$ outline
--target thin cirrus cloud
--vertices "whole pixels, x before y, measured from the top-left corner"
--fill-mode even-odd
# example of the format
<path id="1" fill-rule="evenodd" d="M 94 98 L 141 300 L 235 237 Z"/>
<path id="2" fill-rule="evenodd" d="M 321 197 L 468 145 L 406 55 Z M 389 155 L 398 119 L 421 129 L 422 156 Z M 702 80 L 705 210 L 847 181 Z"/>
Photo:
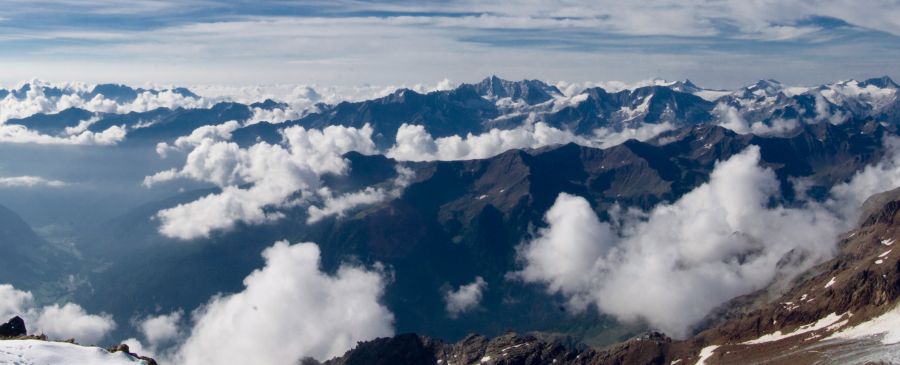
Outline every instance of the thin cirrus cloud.
<path id="1" fill-rule="evenodd" d="M 36 176 L 17 176 L 13 177 L 0 177 L 0 188 L 25 188 L 48 187 L 55 188 L 64 187 L 68 185 L 66 182 L 58 180 L 47 179 Z"/>
<path id="2" fill-rule="evenodd" d="M 55 2 L 25 3 L 0 11 L 8 30 L 0 42 L 20 52 L 6 57 L 8 76 L 27 77 L 36 61 L 50 78 L 71 78 L 65 67 L 77 66 L 85 77 L 108 80 L 114 75 L 130 75 L 187 83 L 258 82 L 262 80 L 346 84 L 401 82 L 415 83 L 447 76 L 457 80 L 472 80 L 501 70 L 509 77 L 537 77 L 545 79 L 643 79 L 662 75 L 672 78 L 692 77 L 714 86 L 733 86 L 735 73 L 746 78 L 782 77 L 788 81 L 804 83 L 891 72 L 897 52 L 896 39 L 900 32 L 900 6 L 895 1 L 881 0 L 862 6 L 847 0 L 793 1 L 662 1 L 651 2 L 577 1 L 551 2 L 364 2 L 349 1 L 290 3 L 272 1 L 213 4 L 167 2 L 130 7 L 107 2 Z M 52 15 L 53 3 L 81 16 L 64 18 Z M 861 52 L 867 55 L 865 62 L 853 58 Z M 848 68 L 860 73 L 846 76 Z M 548 63 L 561 67 L 545 68 Z"/>

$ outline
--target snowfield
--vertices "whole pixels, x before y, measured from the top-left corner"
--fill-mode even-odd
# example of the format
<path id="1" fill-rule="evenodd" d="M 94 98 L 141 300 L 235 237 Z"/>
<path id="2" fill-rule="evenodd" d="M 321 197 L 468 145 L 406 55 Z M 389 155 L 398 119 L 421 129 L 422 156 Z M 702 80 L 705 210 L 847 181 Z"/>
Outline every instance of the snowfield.
<path id="1" fill-rule="evenodd" d="M 98 347 L 90 347 L 61 342 L 55 342 L 36 340 L 0 340 L 0 364 L 31 365 L 54 365 L 61 364 L 84 365 L 111 365 L 148 364 L 144 361 L 134 358 L 122 352 L 111 353 Z"/>

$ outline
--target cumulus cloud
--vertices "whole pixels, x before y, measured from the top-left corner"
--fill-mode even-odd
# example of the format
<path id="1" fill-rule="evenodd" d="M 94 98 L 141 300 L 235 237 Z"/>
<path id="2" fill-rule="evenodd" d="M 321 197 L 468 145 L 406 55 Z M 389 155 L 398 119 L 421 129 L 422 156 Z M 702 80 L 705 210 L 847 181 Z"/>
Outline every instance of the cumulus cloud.
<path id="1" fill-rule="evenodd" d="M 468 134 L 464 137 L 456 136 L 433 138 L 422 125 L 403 124 L 398 129 L 395 143 L 385 154 L 389 157 L 400 160 L 415 161 L 448 160 L 464 160 L 488 158 L 512 149 L 530 149 L 569 143 L 574 143 L 585 146 L 603 148 L 619 144 L 629 139 L 646 140 L 675 127 L 671 123 L 643 124 L 637 128 L 627 128 L 620 130 L 601 128 L 594 131 L 593 135 L 576 135 L 571 131 L 555 128 L 543 122 L 530 123 L 511 129 L 493 129 L 481 134 Z"/>
<path id="2" fill-rule="evenodd" d="M 601 222 L 585 199 L 563 193 L 545 215 L 547 228 L 540 230 L 535 238 L 519 247 L 518 255 L 525 267 L 511 276 L 527 282 L 544 284 L 548 292 L 564 294 L 572 310 L 583 310 L 591 305 L 624 321 L 645 320 L 652 326 L 675 336 L 687 335 L 691 327 L 717 305 L 731 298 L 766 286 L 776 277 L 790 277 L 833 255 L 835 237 L 855 222 L 860 202 L 871 194 L 900 185 L 896 141 L 890 141 L 893 153 L 881 163 L 863 170 L 848 183 L 834 187 L 829 200 L 822 204 L 806 201 L 795 207 L 773 206 L 769 203 L 780 194 L 778 182 L 772 170 L 759 166 L 759 148 L 754 146 L 716 165 L 709 182 L 698 187 L 671 204 L 662 204 L 647 212 L 613 208 L 611 222 Z"/>
<path id="3" fill-rule="evenodd" d="M 393 314 L 379 302 L 384 292 L 385 278 L 380 271 L 345 265 L 332 275 L 320 271 L 320 250 L 314 243 L 289 244 L 281 240 L 263 252 L 266 265 L 245 278 L 243 290 L 239 293 L 215 297 L 206 305 L 194 312 L 194 323 L 188 337 L 179 347 L 172 362 L 185 365 L 227 363 L 296 364 L 301 358 L 311 357 L 323 360 L 342 354 L 358 342 L 393 334 Z"/>
<path id="4" fill-rule="evenodd" d="M 179 323 L 182 321 L 183 311 L 176 311 L 171 313 L 148 317 L 140 321 L 138 328 L 140 332 L 147 341 L 150 346 L 157 348 L 162 345 L 165 345 L 177 339 L 180 333 Z"/>
<path id="5" fill-rule="evenodd" d="M 81 307 L 75 303 L 54 304 L 42 307 L 36 306 L 34 298 L 31 292 L 18 290 L 7 284 L 0 284 L 0 318 L 7 319 L 17 315 L 24 319 L 31 334 L 43 333 L 54 339 L 61 339 L 74 338 L 81 343 L 88 344 L 96 344 L 105 337 L 117 326 L 111 315 L 103 314 L 89 314 Z"/>
<path id="6" fill-rule="evenodd" d="M 11 93 L 0 99 L 0 142 L 14 143 L 98 145 L 112 145 L 122 141 L 125 137 L 127 131 L 124 126 L 113 126 L 105 130 L 97 132 L 87 131 L 88 127 L 100 119 L 98 115 L 82 121 L 76 126 L 66 127 L 63 134 L 57 136 L 42 134 L 20 125 L 10 125 L 5 123 L 10 119 L 23 118 L 37 114 L 54 114 L 70 108 L 78 108 L 97 113 L 109 113 L 122 114 L 132 112 L 143 112 L 159 108 L 208 108 L 214 104 L 214 100 L 182 94 L 173 90 L 141 90 L 134 100 L 121 102 L 107 98 L 101 94 L 91 96 L 90 92 L 94 85 L 78 84 L 52 84 L 37 80 L 32 80 L 21 85 L 17 88 L 27 87 L 27 91 L 15 95 Z M 44 88 L 51 88 L 58 92 L 48 95 Z"/>
<path id="7" fill-rule="evenodd" d="M 507 130 L 493 129 L 480 135 L 468 134 L 465 138 L 458 136 L 452 136 L 435 139 L 426 131 L 424 126 L 404 124 L 397 131 L 396 143 L 386 152 L 387 156 L 401 160 L 419 161 L 434 160 L 462 160 L 488 158 L 511 149 L 534 148 L 551 145 L 575 142 L 586 145 L 594 144 L 588 139 L 575 135 L 571 132 L 554 128 L 542 122 Z"/>
<path id="8" fill-rule="evenodd" d="M 372 187 L 335 196 L 330 189 L 321 185 L 320 176 L 325 173 L 344 174 L 348 166 L 342 155 L 351 151 L 367 154 L 379 153 L 371 139 L 373 129 L 369 125 L 359 128 L 332 126 L 319 130 L 293 126 L 282 130 L 284 141 L 278 144 L 259 143 L 245 149 L 230 141 L 230 134 L 240 125 L 235 120 L 221 125 L 200 127 L 189 135 L 177 139 L 173 145 L 159 144 L 156 151 L 164 156 L 171 150 L 190 150 L 183 167 L 162 171 L 145 178 L 143 184 L 148 187 L 176 179 L 187 179 L 214 184 L 223 190 L 197 200 L 160 211 L 155 217 L 161 221 L 160 231 L 163 235 L 180 239 L 207 237 L 212 231 L 232 229 L 237 223 L 259 224 L 279 219 L 284 215 L 278 209 L 308 203 L 308 223 L 314 223 L 328 216 L 342 216 L 345 212 L 361 205 L 376 203 L 400 195 L 411 179 L 412 172 L 404 168 L 398 169 L 398 177 L 384 186 Z M 593 136 L 577 136 L 571 132 L 551 127 L 543 122 L 529 123 L 523 126 L 508 130 L 494 129 L 479 135 L 453 136 L 435 139 L 420 125 L 403 124 L 398 130 L 396 142 L 385 154 L 399 160 L 454 160 L 488 158 L 511 149 L 534 148 L 573 142 L 587 146 L 606 147 L 631 138 L 645 139 L 672 128 L 671 124 L 649 125 L 618 131 L 598 129 Z"/>
<path id="9" fill-rule="evenodd" d="M 217 141 L 230 140 L 233 132 L 241 127 L 241 123 L 233 120 L 217 125 L 202 126 L 195 129 L 190 135 L 177 138 L 173 144 L 175 148 L 184 149 L 199 145 L 204 141 L 209 140 Z"/>
<path id="10" fill-rule="evenodd" d="M 22 187 L 26 188 L 41 187 L 55 187 L 53 188 L 63 187 L 67 185 L 64 181 L 47 179 L 35 176 L 18 176 L 14 177 L 0 177 L 0 188 L 18 188 Z"/>
<path id="11" fill-rule="evenodd" d="M 723 103 L 718 103 L 713 111 L 717 118 L 718 125 L 731 130 L 737 133 L 744 134 L 751 133 L 759 135 L 781 135 L 794 130 L 800 127 L 800 122 L 796 119 L 784 119 L 778 118 L 771 121 L 767 124 L 761 121 L 749 122 L 740 112 L 737 108 Z"/>
<path id="12" fill-rule="evenodd" d="M 335 216 L 342 217 L 346 211 L 353 209 L 362 205 L 374 204 L 392 198 L 396 198 L 400 196 L 405 188 L 410 184 L 411 180 L 414 176 L 414 171 L 408 168 L 399 165 L 396 167 L 397 177 L 391 181 L 388 187 L 368 187 L 362 190 L 356 192 L 346 193 L 339 196 L 334 196 L 328 188 L 321 188 L 318 195 L 324 196 L 324 203 L 322 207 L 313 205 L 309 207 L 307 223 L 311 224 L 329 216 Z"/>
<path id="13" fill-rule="evenodd" d="M 129 338 L 121 342 L 129 346 L 130 352 L 153 358 L 161 361 L 170 359 L 179 341 L 183 341 L 184 333 L 182 329 L 181 324 L 184 315 L 183 311 L 179 310 L 170 313 L 146 317 L 133 322 L 144 341 L 134 338 Z"/>
<path id="14" fill-rule="evenodd" d="M 61 306 L 57 304 L 44 307 L 37 319 L 36 323 L 38 330 L 52 338 L 64 338 L 71 337 L 87 344 L 96 344 L 117 326 L 110 315 L 95 315 L 89 314 L 77 304 L 67 303 Z"/>
<path id="15" fill-rule="evenodd" d="M 446 311 L 451 318 L 456 318 L 462 313 L 472 310 L 478 307 L 483 296 L 483 292 L 487 289 L 487 282 L 479 275 L 472 283 L 460 286 L 459 289 L 447 291 L 444 296 L 446 307 Z"/>
<path id="16" fill-rule="evenodd" d="M 143 112 L 163 107 L 171 109 L 180 108 L 208 108 L 214 104 L 216 100 L 187 96 L 173 90 L 146 90 L 139 92 L 133 101 L 119 102 L 99 94 L 89 97 L 89 93 L 94 85 L 61 84 L 57 85 L 37 80 L 32 80 L 20 86 L 28 85 L 28 90 L 20 97 L 10 94 L 0 100 L 0 125 L 11 119 L 22 118 L 41 113 L 49 114 L 56 113 L 71 108 L 79 108 L 93 112 L 122 114 L 132 112 Z M 61 95 L 46 95 L 45 88 L 55 88 L 62 90 Z"/>
<path id="17" fill-rule="evenodd" d="M 263 121 L 275 124 L 279 124 L 287 121 L 299 119 L 303 114 L 289 107 L 286 108 L 277 108 L 271 109 L 253 108 L 253 114 L 247 122 L 247 125 L 255 124 Z"/>
<path id="18" fill-rule="evenodd" d="M 674 130 L 675 126 L 668 121 L 663 123 L 644 123 L 636 128 L 626 128 L 619 130 L 608 128 L 599 128 L 593 131 L 593 143 L 602 148 L 606 148 L 618 145 L 628 140 L 633 139 L 643 141 L 650 139 L 666 131 Z"/>
<path id="19" fill-rule="evenodd" d="M 888 137 L 883 141 L 888 152 L 879 163 L 865 167 L 862 171 L 858 172 L 850 181 L 836 185 L 831 190 L 831 197 L 827 204 L 834 209 L 842 211 L 844 216 L 852 220 L 856 218 L 857 211 L 868 197 L 881 192 L 893 189 L 900 186 L 900 138 Z"/>
<path id="20" fill-rule="evenodd" d="M 38 133 L 21 125 L 0 124 L 0 142 L 11 143 L 57 144 L 62 145 L 113 145 L 125 139 L 126 133 L 124 126 L 113 126 L 100 132 L 84 131 L 77 134 L 65 136 L 52 136 Z"/>
<path id="21" fill-rule="evenodd" d="M 222 188 L 221 193 L 213 193 L 195 201 L 160 211 L 156 216 L 161 222 L 160 232 L 167 236 L 182 239 L 190 239 L 207 236 L 214 230 L 229 229 L 239 222 L 250 224 L 256 224 L 280 218 L 281 214 L 272 209 L 301 203 L 314 195 L 321 186 L 320 176 L 326 173 L 345 174 L 349 164 L 341 155 L 352 150 L 369 154 L 377 153 L 371 138 L 373 130 L 367 125 L 361 128 L 331 126 L 321 130 L 311 129 L 295 126 L 282 130 L 285 143 L 272 145 L 264 142 L 242 149 L 236 143 L 205 138 L 188 155 L 182 169 L 163 171 L 145 179 L 145 186 L 178 178 L 183 178 L 212 183 Z"/>

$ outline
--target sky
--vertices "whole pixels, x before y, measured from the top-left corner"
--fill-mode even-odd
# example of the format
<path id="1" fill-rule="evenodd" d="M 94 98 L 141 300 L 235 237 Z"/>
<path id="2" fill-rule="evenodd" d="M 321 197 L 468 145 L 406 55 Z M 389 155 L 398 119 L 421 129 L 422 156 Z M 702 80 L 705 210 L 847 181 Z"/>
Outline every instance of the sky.
<path id="1" fill-rule="evenodd" d="M 447 78 L 455 82 L 472 82 L 493 74 L 510 79 L 534 78 L 549 81 L 635 81 L 653 78 L 690 79 L 706 87 L 732 88 L 769 77 L 800 86 L 885 75 L 900 79 L 900 0 L 682 0 L 626 1 L 616 0 L 400 1 L 318 0 L 302 1 L 258 0 L 251 1 L 169 0 L 152 1 L 70 0 L 4 0 L 0 12 L 0 82 L 7 85 L 34 78 L 56 82 L 115 82 L 135 84 L 220 85 L 274 84 L 369 85 L 432 83 Z"/>

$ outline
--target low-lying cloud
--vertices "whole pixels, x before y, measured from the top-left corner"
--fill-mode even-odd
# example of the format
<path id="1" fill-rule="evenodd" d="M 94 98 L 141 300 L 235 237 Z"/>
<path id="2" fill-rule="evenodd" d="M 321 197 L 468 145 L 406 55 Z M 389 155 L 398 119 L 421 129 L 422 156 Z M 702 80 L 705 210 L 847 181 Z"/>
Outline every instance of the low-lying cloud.
<path id="1" fill-rule="evenodd" d="M 462 313 L 470 311 L 478 307 L 482 299 L 484 291 L 487 289 L 488 284 L 480 275 L 471 283 L 462 285 L 455 290 L 450 290 L 445 293 L 444 298 L 446 305 L 446 311 L 451 318 L 456 318 Z"/>
<path id="2" fill-rule="evenodd" d="M 23 143 L 44 144 L 67 145 L 114 145 L 125 139 L 126 133 L 126 129 L 121 126 L 113 126 L 100 132 L 82 131 L 76 134 L 60 136 L 53 136 L 39 133 L 21 125 L 0 124 L 0 143 Z"/>
<path id="3" fill-rule="evenodd" d="M 97 344 L 109 334 L 117 326 L 111 315 L 103 314 L 89 314 L 81 307 L 75 303 L 54 304 L 42 307 L 37 307 L 32 292 L 16 290 L 12 285 L 0 284 L 0 317 L 4 320 L 18 315 L 24 319 L 30 334 L 45 334 L 52 339 L 63 339 L 74 338 L 81 344 Z"/>
<path id="4" fill-rule="evenodd" d="M 189 365 L 212 364 L 297 364 L 299 360 L 308 357 L 324 360 L 343 354 L 358 342 L 393 335 L 393 314 L 380 302 L 384 292 L 387 276 L 378 265 L 372 269 L 344 264 L 332 275 L 320 270 L 320 250 L 315 243 L 290 244 L 281 240 L 262 252 L 266 265 L 244 278 L 244 289 L 238 293 L 215 296 L 204 306 L 193 312 L 191 328 L 187 331 L 179 331 L 180 312 L 160 317 L 152 317 L 140 323 L 142 334 L 153 345 L 146 347 L 134 338 L 127 341 L 141 348 L 152 348 L 171 340 L 173 336 L 182 336 L 177 345 L 162 354 L 162 358 L 170 363 Z"/>
<path id="5" fill-rule="evenodd" d="M 543 284 L 548 292 L 564 294 L 571 310 L 583 310 L 592 305 L 625 321 L 645 320 L 653 327 L 675 336 L 686 336 L 693 325 L 719 304 L 729 299 L 764 287 L 777 277 L 788 278 L 834 255 L 836 235 L 852 227 L 859 212 L 859 204 L 868 196 L 900 185 L 897 140 L 888 140 L 892 152 L 880 164 L 862 170 L 849 183 L 834 186 L 830 199 L 822 204 L 806 200 L 795 207 L 773 206 L 769 203 L 780 194 L 778 182 L 772 170 L 760 166 L 759 148 L 754 146 L 716 165 L 709 182 L 698 187 L 671 204 L 660 204 L 648 212 L 618 209 L 610 210 L 611 222 L 600 221 L 586 199 L 562 193 L 545 216 L 547 227 L 539 231 L 536 237 L 519 247 L 519 257 L 525 267 L 511 276 L 527 282 Z M 778 263 L 788 257 L 794 260 L 785 265 Z"/>
<path id="6" fill-rule="evenodd" d="M 391 198 L 396 198 L 400 197 L 404 189 L 410 184 L 412 179 L 415 175 L 414 171 L 399 164 L 395 169 L 398 176 L 390 181 L 387 187 L 368 187 L 362 190 L 343 194 L 335 197 L 328 188 L 320 188 L 317 194 L 325 200 L 322 207 L 311 205 L 308 210 L 308 216 L 307 223 L 312 224 L 330 216 L 336 216 L 341 217 L 348 211 L 360 206 L 378 203 Z"/>
<path id="7" fill-rule="evenodd" d="M 182 178 L 212 183 L 222 188 L 222 192 L 210 194 L 197 200 L 160 211 L 157 216 L 161 223 L 160 231 L 163 235 L 180 239 L 190 239 L 208 236 L 214 230 L 230 229 L 237 223 L 257 224 L 281 218 L 281 214 L 271 209 L 300 204 L 312 197 L 321 186 L 320 176 L 327 173 L 340 175 L 346 173 L 349 164 L 341 155 L 351 151 L 371 154 L 376 152 L 371 138 L 372 128 L 367 125 L 362 128 L 331 126 L 322 130 L 308 129 L 297 126 L 282 130 L 285 142 L 280 144 L 259 143 L 248 148 L 242 148 L 235 143 L 206 138 L 188 154 L 185 165 L 181 169 L 163 171 L 144 180 L 146 185 Z"/>
<path id="8" fill-rule="evenodd" d="M 281 130 L 285 140 L 280 144 L 258 143 L 245 149 L 230 141 L 231 133 L 241 125 L 236 120 L 221 124 L 198 128 L 189 135 L 178 138 L 172 145 L 162 143 L 157 146 L 157 152 L 164 157 L 172 150 L 189 151 L 183 167 L 159 172 L 145 178 L 143 184 L 147 187 L 176 179 L 186 179 L 214 184 L 223 190 L 219 193 L 213 193 L 199 199 L 160 211 L 155 217 L 161 222 L 160 233 L 169 237 L 186 240 L 207 237 L 214 231 L 231 229 L 237 224 L 261 224 L 283 218 L 279 209 L 307 205 L 308 223 L 314 223 L 328 216 L 341 216 L 347 211 L 366 204 L 372 204 L 400 196 L 414 174 L 410 169 L 399 167 L 396 178 L 382 186 L 371 187 L 337 196 L 319 180 L 323 174 L 345 174 L 350 165 L 341 155 L 351 151 L 367 154 L 380 154 L 372 140 L 373 128 L 367 124 L 361 128 L 332 126 L 319 130 L 293 126 Z M 568 143 L 597 147 L 607 147 L 631 138 L 646 139 L 673 128 L 671 124 L 648 125 L 620 131 L 600 129 L 592 136 L 581 136 L 538 122 L 507 130 L 494 129 L 478 135 L 470 134 L 465 137 L 453 136 L 434 139 L 423 126 L 403 124 L 398 130 L 396 142 L 384 155 L 402 161 L 454 160 L 488 158 L 511 149 L 535 148 Z"/>

